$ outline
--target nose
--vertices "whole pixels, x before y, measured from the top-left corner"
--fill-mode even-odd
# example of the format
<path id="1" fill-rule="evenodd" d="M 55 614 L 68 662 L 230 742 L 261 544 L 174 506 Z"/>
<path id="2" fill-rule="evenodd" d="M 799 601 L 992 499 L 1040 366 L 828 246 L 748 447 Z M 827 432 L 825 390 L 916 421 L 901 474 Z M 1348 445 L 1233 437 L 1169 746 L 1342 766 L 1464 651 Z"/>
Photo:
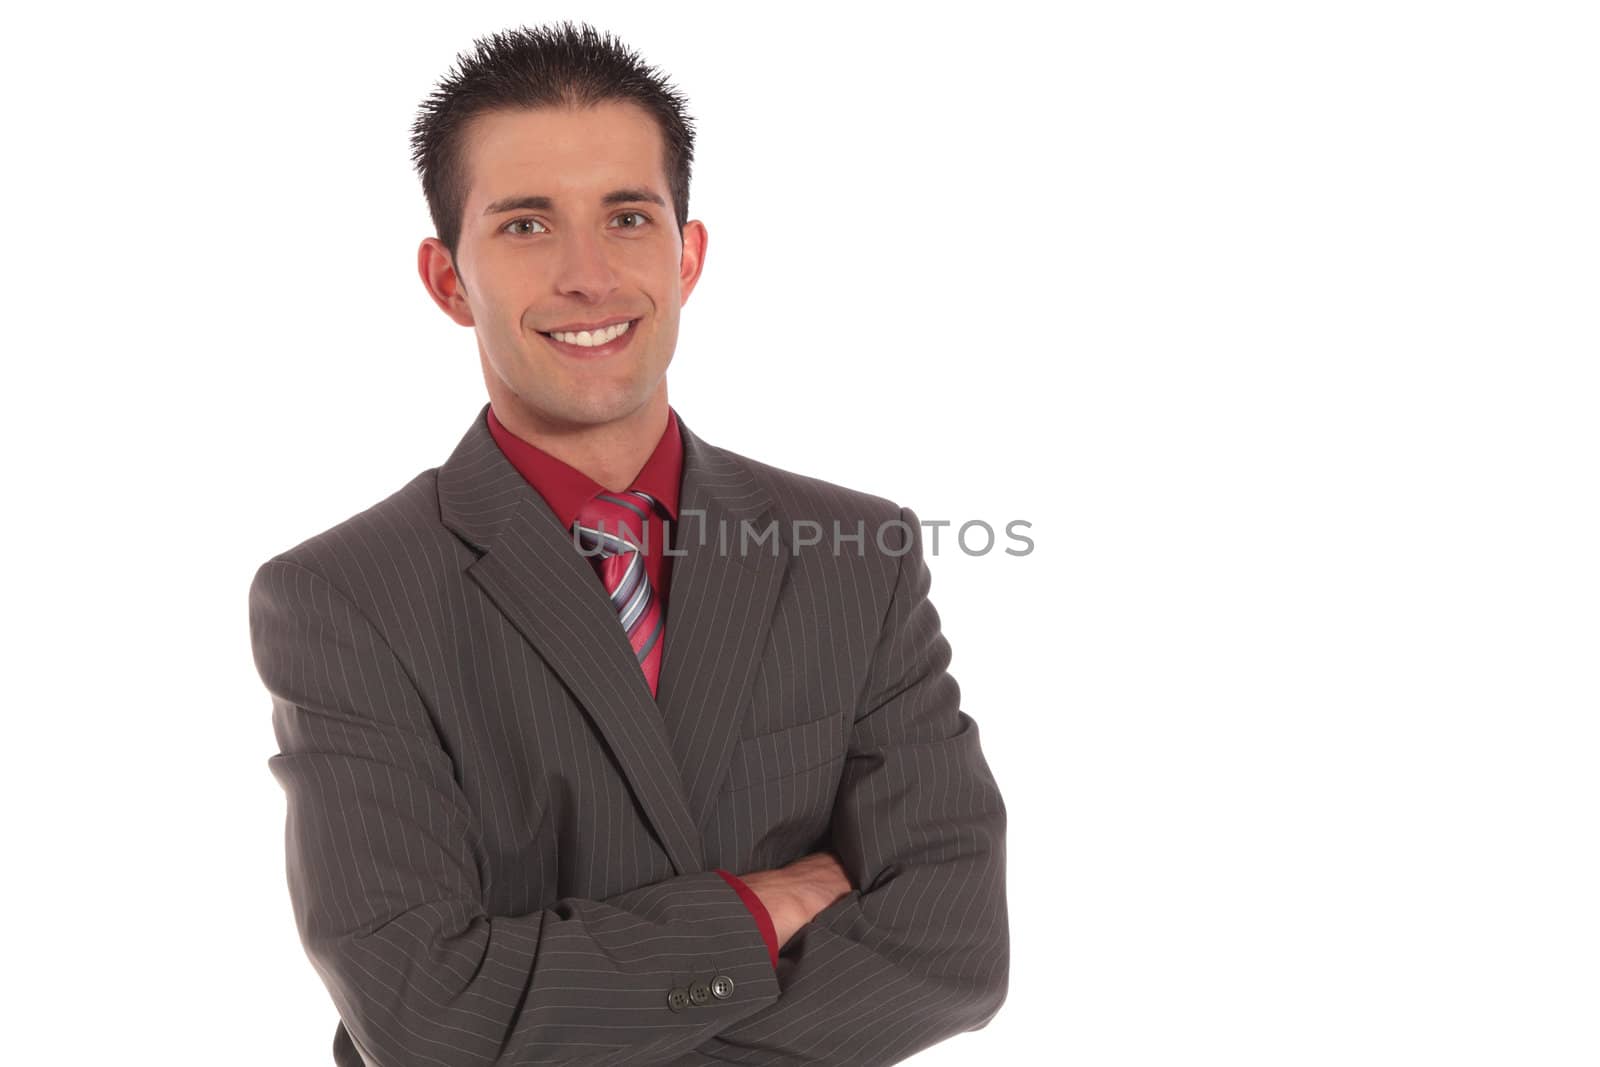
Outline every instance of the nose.
<path id="1" fill-rule="evenodd" d="M 563 295 L 580 297 L 590 302 L 601 302 L 618 287 L 617 275 L 610 262 L 603 238 L 588 233 L 568 231 L 563 240 L 555 279 L 556 289 Z"/>

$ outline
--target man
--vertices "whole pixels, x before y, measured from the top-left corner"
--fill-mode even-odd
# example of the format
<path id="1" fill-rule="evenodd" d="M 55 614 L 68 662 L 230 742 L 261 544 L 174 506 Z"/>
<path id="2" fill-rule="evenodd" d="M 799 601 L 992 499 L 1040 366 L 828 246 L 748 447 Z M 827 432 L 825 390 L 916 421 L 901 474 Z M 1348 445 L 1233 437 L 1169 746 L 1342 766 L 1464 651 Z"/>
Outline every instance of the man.
<path id="1" fill-rule="evenodd" d="M 264 563 L 250 588 L 251 637 L 281 750 L 268 764 L 287 794 L 288 883 L 303 943 L 339 1011 L 336 1064 L 638 1063 L 890 1063 L 993 1017 L 1006 995 L 1009 951 L 1004 881 L 1004 806 L 951 676 L 914 513 L 887 500 L 779 470 L 701 441 L 668 404 L 665 373 L 675 351 L 678 317 L 705 264 L 706 227 L 686 216 L 693 134 L 679 95 L 615 39 L 566 24 L 481 40 L 423 106 L 412 143 L 438 236 L 422 241 L 417 267 L 431 297 L 455 322 L 474 328 L 489 399 L 451 456 L 372 507 Z"/>

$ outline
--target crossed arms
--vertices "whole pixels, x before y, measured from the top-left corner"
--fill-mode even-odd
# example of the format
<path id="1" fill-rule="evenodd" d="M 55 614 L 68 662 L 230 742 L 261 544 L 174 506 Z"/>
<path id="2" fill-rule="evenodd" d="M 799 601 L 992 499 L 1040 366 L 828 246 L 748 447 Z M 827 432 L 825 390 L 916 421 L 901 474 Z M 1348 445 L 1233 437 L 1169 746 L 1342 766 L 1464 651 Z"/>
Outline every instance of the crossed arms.
<path id="1" fill-rule="evenodd" d="M 947 668 L 951 653 L 927 594 L 930 582 L 915 514 L 902 508 L 911 536 L 879 634 L 835 798 L 829 843 L 854 888 L 794 933 L 774 970 L 758 928 L 736 892 L 713 870 L 673 877 L 601 900 L 566 898 L 523 916 L 488 915 L 470 842 L 471 815 L 416 689 L 385 639 L 346 596 L 314 571 L 282 558 L 263 564 L 250 589 L 250 617 L 258 670 L 272 695 L 279 752 L 268 763 L 286 793 L 289 888 L 305 949 L 364 1059 L 385 1066 L 533 1063 L 680 1064 L 892 1064 L 944 1038 L 988 1023 L 1006 996 L 1009 950 L 1004 875 L 1005 808 Z M 715 991 L 688 1007 L 669 1005 L 666 990 L 699 984 Z"/>

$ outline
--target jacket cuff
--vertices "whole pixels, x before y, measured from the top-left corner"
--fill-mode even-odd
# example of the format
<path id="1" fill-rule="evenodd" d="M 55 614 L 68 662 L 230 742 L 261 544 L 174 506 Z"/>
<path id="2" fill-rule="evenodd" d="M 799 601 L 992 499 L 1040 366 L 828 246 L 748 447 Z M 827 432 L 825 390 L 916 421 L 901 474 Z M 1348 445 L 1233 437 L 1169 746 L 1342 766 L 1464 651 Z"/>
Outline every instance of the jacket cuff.
<path id="1" fill-rule="evenodd" d="M 779 948 L 774 924 L 769 912 L 760 899 L 742 880 L 723 869 L 719 868 L 715 871 L 733 888 L 754 918 L 763 939 L 766 944 L 772 965 L 776 970 L 779 954 Z"/>

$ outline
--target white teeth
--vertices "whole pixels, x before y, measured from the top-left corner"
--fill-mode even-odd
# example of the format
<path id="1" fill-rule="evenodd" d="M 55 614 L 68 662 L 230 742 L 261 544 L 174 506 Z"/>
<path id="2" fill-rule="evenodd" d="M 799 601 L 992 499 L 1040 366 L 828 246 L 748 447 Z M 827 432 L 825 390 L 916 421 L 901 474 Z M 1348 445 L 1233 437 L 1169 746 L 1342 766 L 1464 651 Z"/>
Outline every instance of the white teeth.
<path id="1" fill-rule="evenodd" d="M 628 330 L 632 322 L 623 322 L 595 331 L 561 332 L 554 332 L 549 335 L 557 340 L 582 347 L 592 347 L 608 343 Z"/>

